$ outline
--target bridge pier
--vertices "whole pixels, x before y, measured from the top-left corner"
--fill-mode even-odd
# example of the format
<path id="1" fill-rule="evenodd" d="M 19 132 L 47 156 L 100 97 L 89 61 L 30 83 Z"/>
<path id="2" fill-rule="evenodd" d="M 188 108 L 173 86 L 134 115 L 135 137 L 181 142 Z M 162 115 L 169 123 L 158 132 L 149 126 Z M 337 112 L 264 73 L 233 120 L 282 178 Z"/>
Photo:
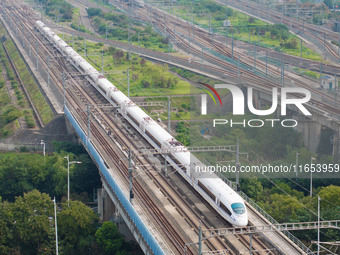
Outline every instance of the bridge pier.
<path id="1" fill-rule="evenodd" d="M 340 154 L 339 156 L 340 152 L 340 134 L 338 131 L 338 133 L 333 135 L 332 144 L 333 142 L 333 154 L 334 162 L 339 162 L 340 160 Z"/>
<path id="2" fill-rule="evenodd" d="M 331 138 L 331 142 L 333 146 L 333 158 L 335 163 L 339 163 L 340 159 L 340 127 L 339 123 L 333 122 L 331 124 L 332 127 L 331 128 L 333 131 L 333 137 Z"/>
<path id="3" fill-rule="evenodd" d="M 322 126 L 321 123 L 313 118 L 306 118 L 305 116 L 299 115 L 293 115 L 291 119 L 295 119 L 298 123 L 297 127 L 295 127 L 295 130 L 300 133 L 302 133 L 305 146 L 311 151 L 315 153 L 317 150 L 320 142 L 321 134 L 321 130 Z"/>
<path id="4" fill-rule="evenodd" d="M 253 103 L 255 108 L 259 110 L 263 109 L 262 108 L 261 96 L 261 92 L 257 90 L 254 89 L 253 92 Z"/>
<path id="5" fill-rule="evenodd" d="M 108 193 L 104 188 L 97 190 L 98 200 L 98 211 L 99 217 L 101 222 L 109 221 L 113 221 L 117 226 L 120 232 L 125 238 L 126 241 L 131 241 L 131 240 L 135 241 L 135 239 L 129 228 L 122 218 L 117 209 L 117 208 L 111 199 Z"/>
<path id="6" fill-rule="evenodd" d="M 116 208 L 114 204 L 110 198 L 108 194 L 104 188 L 97 190 L 98 200 L 98 212 L 100 220 L 101 221 L 105 221 L 114 220 L 114 219 L 116 212 Z"/>
<path id="7" fill-rule="evenodd" d="M 124 236 L 126 241 L 133 240 L 137 242 L 142 250 L 143 250 L 144 254 L 149 255 L 153 254 L 151 249 L 145 240 L 142 236 L 139 230 L 134 223 L 133 219 L 130 218 L 126 210 L 120 202 L 117 196 L 111 189 L 107 182 L 102 178 L 103 189 L 98 190 L 98 211 L 100 215 L 100 219 L 105 221 L 107 220 L 111 220 L 117 224 L 119 230 Z"/>

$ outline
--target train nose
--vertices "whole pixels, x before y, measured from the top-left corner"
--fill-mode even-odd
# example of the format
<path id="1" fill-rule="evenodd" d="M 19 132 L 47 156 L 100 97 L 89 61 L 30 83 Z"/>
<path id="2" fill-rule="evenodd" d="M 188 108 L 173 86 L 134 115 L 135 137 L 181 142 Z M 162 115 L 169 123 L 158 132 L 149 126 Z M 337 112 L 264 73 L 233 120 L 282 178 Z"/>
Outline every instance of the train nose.
<path id="1" fill-rule="evenodd" d="M 243 227 L 247 226 L 248 222 L 248 218 L 246 217 L 239 217 L 235 223 L 233 225 L 236 227 Z"/>

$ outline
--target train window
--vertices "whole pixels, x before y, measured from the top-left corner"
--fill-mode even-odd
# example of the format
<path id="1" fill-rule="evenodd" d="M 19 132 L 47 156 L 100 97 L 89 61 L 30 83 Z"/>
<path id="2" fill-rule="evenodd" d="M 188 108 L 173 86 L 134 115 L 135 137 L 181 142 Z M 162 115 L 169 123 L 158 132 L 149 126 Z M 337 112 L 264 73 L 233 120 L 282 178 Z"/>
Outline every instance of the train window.
<path id="1" fill-rule="evenodd" d="M 234 203 L 232 204 L 231 205 L 231 206 L 233 210 L 236 214 L 241 214 L 245 213 L 245 206 L 241 203 Z"/>
<path id="2" fill-rule="evenodd" d="M 198 182 L 198 186 L 202 188 L 207 195 L 213 200 L 215 201 L 216 198 L 214 194 L 206 187 L 199 181 Z"/>
<path id="3" fill-rule="evenodd" d="M 222 209 L 229 215 L 231 215 L 231 213 L 229 209 L 222 203 L 220 203 L 220 205 L 221 209 Z"/>

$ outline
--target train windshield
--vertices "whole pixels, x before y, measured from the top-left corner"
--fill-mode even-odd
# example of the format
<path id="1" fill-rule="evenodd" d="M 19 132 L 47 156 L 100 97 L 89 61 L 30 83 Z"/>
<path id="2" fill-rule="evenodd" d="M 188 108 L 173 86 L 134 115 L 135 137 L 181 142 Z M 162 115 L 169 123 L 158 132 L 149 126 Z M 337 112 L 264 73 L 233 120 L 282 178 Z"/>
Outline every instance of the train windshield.
<path id="1" fill-rule="evenodd" d="M 233 203 L 232 205 L 231 203 L 232 210 L 237 214 L 241 214 L 245 213 L 245 206 L 241 203 Z"/>

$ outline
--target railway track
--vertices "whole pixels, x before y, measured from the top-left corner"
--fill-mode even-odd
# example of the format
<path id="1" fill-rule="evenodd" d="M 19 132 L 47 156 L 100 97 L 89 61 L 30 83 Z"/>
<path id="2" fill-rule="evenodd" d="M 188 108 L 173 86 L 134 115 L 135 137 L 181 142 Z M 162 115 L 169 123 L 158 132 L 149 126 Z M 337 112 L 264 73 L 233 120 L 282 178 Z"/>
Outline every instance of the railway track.
<path id="1" fill-rule="evenodd" d="M 271 93 L 271 89 L 274 87 L 281 88 L 281 84 L 275 84 L 271 81 L 261 77 L 259 77 L 252 72 L 246 70 L 242 70 L 240 75 L 237 75 L 237 67 L 230 65 L 225 66 L 225 62 L 215 57 L 208 54 L 204 54 L 205 62 L 209 61 L 216 63 L 218 67 L 193 61 L 189 61 L 189 65 L 194 66 L 198 69 L 210 70 L 214 72 L 222 73 L 226 73 L 228 77 L 240 80 L 241 79 L 254 86 L 261 90 L 265 88 L 267 92 Z M 329 113 L 332 115 L 339 116 L 339 111 L 334 105 L 334 103 L 327 103 L 329 102 L 333 102 L 334 98 L 327 94 L 319 90 L 304 85 L 304 87 L 308 89 L 320 98 L 320 99 L 316 99 L 312 98 L 310 102 L 313 107 L 317 107 L 324 111 L 325 114 Z M 148 52 L 145 54 L 154 55 L 159 55 L 163 58 L 169 58 L 173 61 L 183 62 L 183 58 L 171 56 L 167 56 L 166 54 L 152 51 L 153 50 L 144 49 L 143 51 Z M 98 38 L 84 33 L 79 33 L 79 35 L 85 36 L 90 39 L 98 41 Z M 123 43 L 115 42 L 116 47 L 122 48 L 126 48 L 126 45 Z M 188 42 L 181 38 L 186 49 L 188 48 Z M 110 40 L 100 39 L 105 43 L 110 43 Z M 196 48 L 195 51 L 197 54 L 201 54 Z M 322 103 L 321 97 L 325 99 Z M 69 32 L 71 34 L 73 33 L 70 29 Z M 252 77 L 247 77 L 246 75 L 250 75 Z M 179 39 L 177 36 L 177 42 Z"/>
<path id="2" fill-rule="evenodd" d="M 233 2 L 224 0 L 216 0 L 217 3 L 222 4 L 229 4 L 236 7 L 241 8 L 246 11 L 251 9 L 253 11 L 257 11 L 254 15 L 278 24 L 281 23 L 286 25 L 292 29 L 294 29 L 297 31 L 301 31 L 305 33 L 312 38 L 314 37 L 319 43 L 323 44 L 329 53 L 336 59 L 340 58 L 339 52 L 335 49 L 330 41 L 340 41 L 339 33 L 332 31 L 322 27 L 303 22 L 294 18 L 283 16 L 281 13 L 271 10 L 253 2 L 247 1 L 237 1 L 237 4 L 234 0 Z M 320 39 L 320 34 L 322 34 L 329 39 L 325 42 L 322 35 Z M 303 34 L 300 35 L 303 36 Z"/>
<path id="3" fill-rule="evenodd" d="M 257 84 L 258 87 L 266 87 L 270 92 L 273 87 L 281 88 L 283 85 L 259 76 L 248 70 L 242 70 L 241 75 L 239 72 L 239 67 L 222 60 L 217 57 L 210 54 L 200 52 L 199 47 L 195 47 L 185 39 L 178 35 L 178 33 L 176 35 L 176 41 L 182 44 L 187 50 L 187 52 L 196 53 L 196 55 L 204 55 L 205 59 L 210 61 L 220 67 L 224 68 L 224 73 L 228 73 L 228 76 L 236 78 L 237 77 L 251 84 Z M 158 29 L 164 29 L 164 25 L 166 30 L 171 36 L 175 35 L 173 28 L 175 25 L 178 31 L 179 27 L 184 27 L 181 31 L 190 37 L 190 32 L 192 35 L 192 26 L 188 24 L 180 19 L 176 19 L 172 17 L 167 18 L 167 24 L 163 17 L 164 13 L 159 13 L 159 11 L 155 11 L 153 7 L 150 7 L 151 11 L 149 11 L 149 17 L 154 20 L 153 24 L 158 24 Z M 320 98 L 325 98 L 332 102 L 334 98 L 327 94 L 319 90 L 305 84 L 296 78 L 285 75 L 285 79 L 291 80 L 295 84 L 307 89 Z M 333 113 L 338 117 L 340 113 L 340 109 L 336 107 L 332 104 L 330 105 L 312 97 L 310 101 L 313 106 L 325 110 L 326 112 Z M 205 46 L 211 45 L 210 37 L 206 35 L 204 30 L 196 28 L 194 33 L 201 33 L 195 36 L 201 43 L 207 45 Z M 230 49 L 227 48 L 221 44 L 215 43 L 216 51 L 228 57 L 231 55 Z M 243 54 L 239 53 L 234 53 L 235 58 L 242 60 L 244 64 L 247 64 L 249 58 Z M 256 61 L 257 64 L 265 68 L 265 64 L 261 61 Z M 141 11 L 141 20 L 145 15 L 145 9 Z M 273 68 L 273 73 L 280 74 L 277 70 Z M 295 95 L 296 97 L 300 97 L 300 95 Z M 157 15 L 156 18 L 152 16 Z"/>
<path id="4" fill-rule="evenodd" d="M 4 43 L 2 45 L 4 49 L 6 55 L 10 62 L 11 67 L 14 72 L 16 77 L 20 84 L 25 95 L 25 96 L 27 99 L 31 108 L 32 108 L 34 114 L 33 115 L 35 122 L 38 126 L 39 127 L 44 127 L 45 125 L 43 121 L 30 96 L 26 88 L 24 83 L 21 78 L 15 65 Z"/>
<path id="5" fill-rule="evenodd" d="M 182 254 L 184 245 L 185 244 L 183 238 L 176 231 L 167 220 L 165 216 L 162 214 L 158 208 L 149 197 L 147 197 L 146 193 L 141 193 L 143 190 L 141 186 L 136 183 L 134 188 L 138 189 L 140 195 L 140 201 L 144 201 L 144 206 L 149 209 L 157 223 L 164 227 L 166 231 L 163 231 L 169 236 L 180 255 Z M 113 162 L 118 162 L 117 154 L 111 148 L 103 137 L 99 135 L 97 127 L 91 122 L 92 133 L 98 140 L 102 145 L 105 150 L 109 152 L 109 156 L 112 157 Z M 84 110 L 80 110 L 85 107 L 84 105 L 80 106 L 80 104 L 76 101 L 78 101 L 73 94 L 67 91 L 67 98 L 68 102 L 71 102 L 76 105 L 75 109 L 83 121 L 81 124 L 85 125 L 85 130 L 86 128 L 87 119 L 84 120 Z M 32 33 L 32 36 L 41 43 L 41 47 L 39 53 L 41 64 L 47 65 L 45 58 L 40 56 L 46 56 L 46 54 L 52 55 L 46 47 L 46 45 L 42 44 L 43 38 L 37 38 L 36 34 Z M 54 72 L 51 72 L 51 78 L 56 81 L 56 84 L 62 84 L 61 78 L 54 75 L 55 70 Z M 29 28 L 26 22 L 25 25 L 27 27 L 27 31 L 33 31 L 34 29 L 33 22 L 30 20 L 31 26 Z M 56 67 L 58 73 L 65 71 L 61 66 Z M 125 164 L 123 170 L 125 171 L 122 175 L 126 178 L 126 172 L 127 169 Z M 187 254 L 194 254 L 193 250 L 189 250 Z M 75 80 L 72 80 L 73 85 L 76 86 Z M 122 165 L 117 167 L 122 168 Z M 17 15 L 21 15 L 18 12 Z M 19 8 L 16 10 L 20 10 Z"/>
<path id="6" fill-rule="evenodd" d="M 173 230 L 171 223 L 169 223 L 166 217 L 152 200 L 145 192 L 142 186 L 137 181 L 133 188 L 138 191 L 137 193 L 141 200 L 145 201 L 145 207 L 150 208 L 151 212 L 154 216 L 156 221 L 159 225 L 164 225 L 169 237 L 179 253 L 182 254 L 185 243 L 183 239 L 177 232 Z M 86 131 L 87 123 L 87 117 L 85 113 L 86 104 L 96 105 L 100 99 L 91 97 L 89 92 L 85 92 L 81 86 L 75 81 L 75 77 L 71 77 L 72 87 L 75 93 L 66 90 L 67 101 L 72 104 L 78 116 L 78 120 L 82 120 L 81 124 Z M 121 158 L 108 141 L 107 137 L 103 136 L 103 130 L 98 129 L 97 124 L 93 121 L 90 122 L 91 132 L 95 141 L 106 151 L 112 162 L 119 162 Z M 125 135 L 120 132 L 120 128 L 113 123 L 115 122 L 109 119 L 113 116 L 110 116 L 98 109 L 92 114 L 97 116 L 100 120 L 100 126 L 104 125 L 114 133 L 120 144 L 126 148 L 134 146 L 131 140 L 125 140 Z M 40 38 L 33 34 L 32 34 L 41 45 L 43 50 L 39 50 L 39 56 L 42 64 L 46 65 L 46 54 L 53 56 L 50 51 L 54 49 L 47 49 L 43 42 L 43 38 Z M 230 248 L 223 244 L 223 240 L 217 240 L 210 242 L 207 241 L 207 246 L 211 249 L 219 250 L 224 248 L 228 250 L 228 254 L 234 254 Z M 186 218 L 194 219 L 196 220 L 191 220 L 192 227 L 197 229 L 200 217 L 201 216 L 189 211 L 191 210 L 189 205 L 186 212 L 182 211 Z M 176 206 L 182 208 L 183 202 L 180 202 L 180 196 L 175 200 L 176 191 L 167 190 L 163 189 L 163 192 L 167 192 L 167 197 L 171 197 Z M 166 180 L 160 175 L 151 175 L 151 172 L 148 176 L 158 183 L 158 186 L 164 188 L 166 184 Z M 263 254 L 262 248 L 266 247 L 261 241 L 260 239 L 255 238 L 254 240 L 255 254 Z M 121 174 L 127 182 L 128 168 L 124 163 L 124 167 L 121 165 L 116 165 L 117 168 L 122 170 Z M 68 68 L 65 63 L 58 60 L 58 66 L 56 72 L 60 73 L 65 71 Z M 245 236 L 240 236 L 241 243 L 245 246 L 249 245 L 249 241 Z M 59 86 L 62 82 L 61 77 L 57 76 L 53 74 L 53 78 Z M 31 19 L 30 26 L 24 22 L 28 32 L 29 31 L 33 30 L 33 22 Z M 147 159 L 138 158 L 139 163 L 143 165 L 148 162 Z M 212 226 L 204 222 L 203 223 L 205 228 L 209 229 Z M 22 19 L 24 18 L 20 16 L 20 11 L 16 13 L 14 9 L 12 11 Z M 194 254 L 195 250 L 189 249 L 189 254 Z M 148 173 L 147 169 L 144 169 L 144 172 Z M 93 94 L 99 94 L 94 91 Z"/>
<path id="7" fill-rule="evenodd" d="M 167 231 L 173 236 L 175 241 L 174 244 L 181 255 L 182 250 L 184 246 L 183 241 L 181 242 L 182 238 L 174 236 L 176 232 L 170 229 L 170 224 L 166 222 L 166 218 L 162 217 L 161 213 L 157 206 L 153 204 L 151 200 L 147 200 L 145 193 L 143 195 L 143 188 L 139 185 L 135 184 L 135 189 L 137 189 L 143 201 L 147 201 L 145 206 L 152 209 L 150 210 L 155 213 L 155 218 L 157 218 L 159 223 L 167 227 Z M 118 157 L 112 149 L 105 138 L 103 138 L 98 130 L 95 125 L 91 121 L 91 129 L 94 136 L 101 144 L 109 154 L 114 161 L 118 162 Z M 83 120 L 82 124 L 86 126 L 87 120 L 85 114 L 73 93 L 67 92 L 68 101 L 72 100 L 79 117 Z M 218 241 L 219 245 L 219 249 L 220 248 L 229 250 L 228 254 L 235 254 L 223 243 L 222 239 Z M 41 55 L 45 56 L 48 54 L 48 50 L 46 49 L 46 45 L 42 44 L 42 50 L 39 51 L 39 56 Z M 123 175 L 126 179 L 128 175 L 128 170 L 125 165 Z M 52 79 L 56 79 L 56 83 L 61 83 L 61 79 L 56 76 L 52 75 Z M 88 96 L 82 92 L 81 101 L 89 101 L 89 97 L 87 100 L 83 100 Z M 197 219 L 196 222 L 191 221 L 192 227 L 198 227 Z M 172 197 L 172 203 L 174 203 L 173 194 L 167 191 L 168 197 Z M 212 248 L 218 244 L 209 241 L 210 244 L 208 246 Z M 40 57 L 41 63 L 47 64 L 45 58 Z M 158 186 L 164 187 L 164 178 L 162 185 L 158 179 Z M 57 69 L 58 72 L 63 72 L 62 68 L 59 66 Z M 181 209 L 182 207 L 177 200 L 176 203 Z M 80 90 L 76 90 L 74 94 L 79 94 Z M 31 30 L 28 26 L 26 30 Z M 185 216 L 188 216 L 188 212 L 186 212 Z M 41 38 L 36 38 L 37 40 L 41 40 Z M 199 218 L 197 214 L 195 218 Z M 127 146 L 126 141 L 124 146 Z M 119 135 L 118 137 L 124 137 Z M 33 33 L 32 35 L 36 37 Z M 146 163 L 142 161 L 141 163 Z M 74 82 L 74 79 L 71 81 Z M 210 226 L 206 226 L 207 228 Z M 187 218 L 190 219 L 190 217 Z"/>

